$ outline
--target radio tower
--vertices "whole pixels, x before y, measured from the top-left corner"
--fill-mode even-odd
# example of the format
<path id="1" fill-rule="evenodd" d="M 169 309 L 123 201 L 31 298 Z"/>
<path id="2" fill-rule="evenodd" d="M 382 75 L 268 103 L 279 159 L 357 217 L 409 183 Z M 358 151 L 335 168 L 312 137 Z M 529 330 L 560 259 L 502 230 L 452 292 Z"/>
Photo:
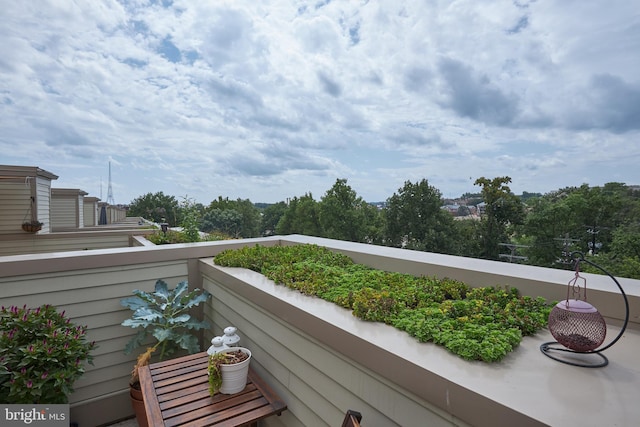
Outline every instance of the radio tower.
<path id="1" fill-rule="evenodd" d="M 108 184 L 107 203 L 110 205 L 115 205 L 115 203 L 113 195 L 111 179 L 111 164 L 109 161 L 109 169 Z"/>

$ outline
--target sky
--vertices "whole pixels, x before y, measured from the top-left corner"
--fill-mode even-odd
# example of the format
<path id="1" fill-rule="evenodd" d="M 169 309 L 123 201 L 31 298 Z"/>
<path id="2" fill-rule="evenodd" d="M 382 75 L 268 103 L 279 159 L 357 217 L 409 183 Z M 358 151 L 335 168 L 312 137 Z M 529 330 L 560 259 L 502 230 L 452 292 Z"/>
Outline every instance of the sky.
<path id="1" fill-rule="evenodd" d="M 425 179 L 447 199 L 481 191 L 475 179 L 510 176 L 512 192 L 546 193 L 570 186 L 596 186 L 611 182 L 640 185 L 640 5 L 637 0 L 440 1 L 396 0 L 231 0 L 200 1 L 184 0 L 42 0 L 26 1 L 0 0 L 0 164 L 39 167 L 60 177 L 51 184 L 55 188 L 75 188 L 107 201 L 110 169 L 113 200 L 124 205 L 145 194 L 157 192 L 206 204 L 219 197 L 273 203 L 310 193 L 317 201 L 341 178 L 365 201 L 385 201 L 408 181 L 415 183 Z"/>

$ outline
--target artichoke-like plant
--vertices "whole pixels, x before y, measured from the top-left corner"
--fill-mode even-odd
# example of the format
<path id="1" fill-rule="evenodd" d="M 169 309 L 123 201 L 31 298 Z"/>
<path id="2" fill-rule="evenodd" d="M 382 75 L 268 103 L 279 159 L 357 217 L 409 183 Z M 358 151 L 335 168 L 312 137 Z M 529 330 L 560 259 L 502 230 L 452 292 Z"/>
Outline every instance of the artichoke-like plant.
<path id="1" fill-rule="evenodd" d="M 121 305 L 134 311 L 131 318 L 124 320 L 121 325 L 134 328 L 142 328 L 127 344 L 125 348 L 125 354 L 129 354 L 138 347 L 148 344 L 147 339 L 150 334 L 156 341 L 152 351 L 159 347 L 159 356 L 161 361 L 179 349 L 183 349 L 191 354 L 200 351 L 197 338 L 188 331 L 209 328 L 208 322 L 195 319 L 188 311 L 210 298 L 211 294 L 205 290 L 196 289 L 188 293 L 188 281 L 179 282 L 174 289 L 170 289 L 164 280 L 159 279 L 156 283 L 154 292 L 150 293 L 139 290 L 133 290 L 135 296 L 126 298 L 121 300 Z"/>

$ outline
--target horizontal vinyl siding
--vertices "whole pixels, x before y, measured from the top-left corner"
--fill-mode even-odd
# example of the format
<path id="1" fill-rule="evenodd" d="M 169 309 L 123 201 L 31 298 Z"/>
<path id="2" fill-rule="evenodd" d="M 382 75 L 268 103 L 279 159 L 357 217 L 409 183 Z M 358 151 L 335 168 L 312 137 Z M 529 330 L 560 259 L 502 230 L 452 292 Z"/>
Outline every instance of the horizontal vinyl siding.
<path id="1" fill-rule="evenodd" d="M 60 233 L 51 234 L 46 236 L 30 234 L 19 231 L 23 234 L 18 237 L 9 240 L 8 235 L 5 241 L 0 237 L 0 256 L 23 254 L 42 253 L 84 250 L 105 249 L 123 247 L 129 247 L 130 233 L 105 233 L 97 232 L 89 234 L 83 237 L 75 233 L 64 234 Z"/>
<path id="2" fill-rule="evenodd" d="M 238 327 L 242 345 L 251 349 L 254 356 L 253 366 L 280 395 L 287 403 L 289 410 L 284 412 L 281 417 L 265 419 L 265 424 L 271 426 L 335 426 L 340 424 L 347 409 L 354 409 L 366 414 L 366 426 L 371 427 L 405 426 L 414 425 L 415 420 L 423 420 L 425 425 L 436 427 L 449 426 L 453 424 L 431 410 L 431 405 L 405 391 L 401 391 L 384 379 L 367 369 L 342 356 L 308 336 L 294 325 L 284 322 L 276 315 L 267 312 L 229 291 L 228 287 L 219 285 L 212 279 L 205 276 L 203 286 L 214 295 L 209 315 L 215 327 L 211 334 L 221 334 L 222 329 L 229 325 Z"/>
<path id="3" fill-rule="evenodd" d="M 152 290 L 157 279 L 165 279 L 171 287 L 180 281 L 187 279 L 187 260 L 177 260 L 176 261 L 71 271 L 56 273 L 23 276 L 11 278 L 0 278 L 0 304 L 5 306 L 12 305 L 35 307 L 44 304 L 53 304 L 60 310 L 64 310 L 74 323 L 88 326 L 88 340 L 95 340 L 98 346 L 92 353 L 94 357 L 94 366 L 87 365 L 86 372 L 74 385 L 75 391 L 70 400 L 71 405 L 82 405 L 84 401 L 88 401 L 128 389 L 128 382 L 137 354 L 124 355 L 124 347 L 137 330 L 121 326 L 121 322 L 130 316 L 130 311 L 119 304 L 121 299 L 132 295 L 134 289 Z M 80 425 L 98 425 L 97 420 L 86 420 Z M 130 408 L 124 408 L 120 417 L 125 417 L 131 414 Z M 111 418 L 101 422 L 105 422 L 115 419 Z"/>
<path id="4" fill-rule="evenodd" d="M 77 227 L 77 198 L 61 197 L 54 197 L 51 201 L 51 222 L 53 230 L 60 228 L 73 228 Z"/>
<path id="5" fill-rule="evenodd" d="M 83 205 L 83 216 L 84 226 L 88 227 L 92 227 L 98 225 L 98 215 L 97 204 L 93 202 L 85 202 Z"/>
<path id="6" fill-rule="evenodd" d="M 36 178 L 36 202 L 39 222 L 40 221 L 44 223 L 42 230 L 38 233 L 42 234 L 51 232 L 51 209 L 50 205 L 51 199 L 51 182 L 49 179 L 41 178 Z"/>
<path id="7" fill-rule="evenodd" d="M 0 181 L 0 234 L 19 233 L 23 233 L 21 226 L 22 222 L 31 220 L 30 205 L 30 188 L 23 183 L 11 182 L 4 182 Z"/>

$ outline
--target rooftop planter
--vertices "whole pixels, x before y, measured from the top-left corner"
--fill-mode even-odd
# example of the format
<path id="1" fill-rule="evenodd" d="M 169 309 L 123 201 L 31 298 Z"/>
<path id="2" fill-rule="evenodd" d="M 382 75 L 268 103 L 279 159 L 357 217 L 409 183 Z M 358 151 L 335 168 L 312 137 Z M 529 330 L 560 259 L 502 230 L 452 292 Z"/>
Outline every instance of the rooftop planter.
<path id="1" fill-rule="evenodd" d="M 221 252 L 214 259 L 216 265 L 247 268 L 260 273 L 277 283 L 311 296 L 315 296 L 352 310 L 353 315 L 363 320 L 384 323 L 406 332 L 421 342 L 435 342 L 464 359 L 491 362 L 500 361 L 520 343 L 523 336 L 531 335 L 545 327 L 552 307 L 545 299 L 520 295 L 516 288 L 499 286 L 474 288 L 456 280 L 388 272 L 354 263 L 349 257 L 315 245 L 304 245 L 267 247 L 256 245 Z"/>

